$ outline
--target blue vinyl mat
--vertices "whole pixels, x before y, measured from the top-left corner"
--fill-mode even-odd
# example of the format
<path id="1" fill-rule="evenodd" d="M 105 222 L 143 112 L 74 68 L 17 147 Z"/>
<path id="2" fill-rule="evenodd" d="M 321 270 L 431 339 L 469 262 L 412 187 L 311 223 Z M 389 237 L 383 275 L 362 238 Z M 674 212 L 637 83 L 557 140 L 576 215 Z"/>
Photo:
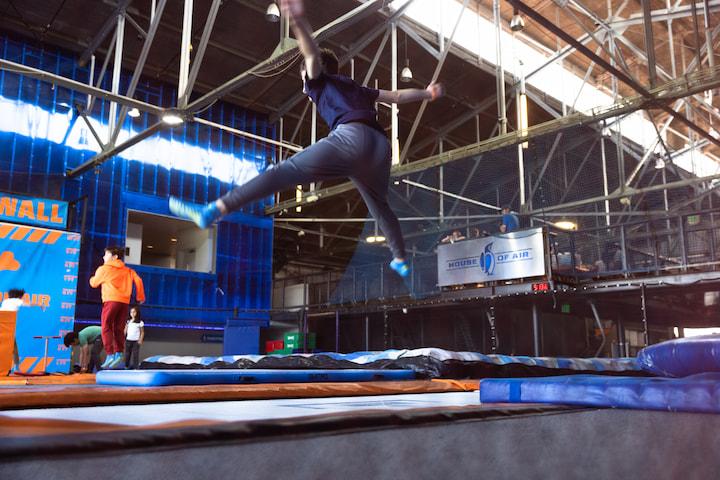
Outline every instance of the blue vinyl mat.
<path id="1" fill-rule="evenodd" d="M 644 370 L 659 376 L 670 377 L 684 377 L 695 374 L 710 372 L 720 372 L 720 335 L 709 335 L 703 336 L 674 339 L 645 347 L 638 353 L 637 360 L 640 367 Z"/>
<path id="2" fill-rule="evenodd" d="M 410 380 L 415 378 L 415 372 L 411 370 L 369 370 L 365 369 L 333 370 L 279 370 L 257 369 L 218 369 L 214 370 L 200 369 L 198 370 L 102 370 L 96 376 L 96 383 L 103 385 L 138 386 L 198 385 L 221 384 L 237 384 L 330 382 L 346 382 L 396 380 Z"/>
<path id="3" fill-rule="evenodd" d="M 486 403 L 540 403 L 653 410 L 716 413 L 720 413 L 720 373 L 704 373 L 678 379 L 666 378 L 615 377 L 595 375 L 578 375 L 525 378 L 489 378 L 480 381 L 480 401 Z"/>

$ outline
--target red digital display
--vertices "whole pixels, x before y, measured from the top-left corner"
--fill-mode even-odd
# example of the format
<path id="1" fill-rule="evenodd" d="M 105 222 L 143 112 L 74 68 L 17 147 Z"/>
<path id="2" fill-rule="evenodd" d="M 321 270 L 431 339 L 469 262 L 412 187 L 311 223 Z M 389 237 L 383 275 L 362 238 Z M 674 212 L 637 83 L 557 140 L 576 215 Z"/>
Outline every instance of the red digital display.
<path id="1" fill-rule="evenodd" d="M 540 291 L 545 292 L 550 290 L 550 286 L 548 282 L 544 282 L 542 283 L 533 283 L 532 286 L 532 291 Z"/>

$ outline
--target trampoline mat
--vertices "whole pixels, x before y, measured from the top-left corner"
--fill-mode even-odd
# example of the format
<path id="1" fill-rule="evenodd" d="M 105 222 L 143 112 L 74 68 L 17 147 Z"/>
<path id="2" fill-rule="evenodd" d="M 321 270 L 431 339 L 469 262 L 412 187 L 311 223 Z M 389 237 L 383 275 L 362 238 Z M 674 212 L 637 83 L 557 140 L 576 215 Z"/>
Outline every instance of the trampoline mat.
<path id="1" fill-rule="evenodd" d="M 287 383 L 298 382 L 337 382 L 341 381 L 354 382 L 390 380 L 411 380 L 415 378 L 415 373 L 411 370 L 375 370 L 363 369 L 341 370 L 312 370 L 224 369 L 214 370 L 200 369 L 198 370 L 106 370 L 99 372 L 96 376 L 96 383 L 102 385 L 145 386 L 192 385 L 227 384 Z"/>

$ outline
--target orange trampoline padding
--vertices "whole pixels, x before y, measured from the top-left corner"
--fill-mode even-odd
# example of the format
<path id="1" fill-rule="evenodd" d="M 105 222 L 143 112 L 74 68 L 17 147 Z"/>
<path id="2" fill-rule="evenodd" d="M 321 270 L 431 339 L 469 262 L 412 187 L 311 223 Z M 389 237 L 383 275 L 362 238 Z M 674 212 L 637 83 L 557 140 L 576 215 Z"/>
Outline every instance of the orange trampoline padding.
<path id="1" fill-rule="evenodd" d="M 7 375 L 12 367 L 13 361 L 13 353 L 15 341 L 16 317 L 17 313 L 9 311 L 0 311 L 0 376 L 4 376 Z"/>
<path id="2" fill-rule="evenodd" d="M 62 386 L 58 385 L 5 387 L 0 398 L 0 409 L 71 407 L 110 405 L 242 400 L 260 400 L 284 398 L 309 398 L 424 393 L 436 393 L 466 391 L 476 391 L 480 385 L 478 381 L 455 381 L 411 380 L 399 381 L 320 383 L 260 384 L 191 386 L 147 387 Z"/>

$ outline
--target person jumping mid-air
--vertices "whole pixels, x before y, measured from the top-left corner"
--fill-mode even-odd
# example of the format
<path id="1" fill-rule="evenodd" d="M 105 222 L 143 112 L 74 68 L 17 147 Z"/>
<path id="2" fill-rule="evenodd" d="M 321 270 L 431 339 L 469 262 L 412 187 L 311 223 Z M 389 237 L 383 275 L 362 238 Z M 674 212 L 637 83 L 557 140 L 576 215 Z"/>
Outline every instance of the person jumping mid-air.
<path id="1" fill-rule="evenodd" d="M 303 0 L 281 0 L 282 13 L 288 16 L 303 58 L 301 69 L 303 91 L 315 104 L 319 113 L 331 129 L 329 135 L 286 160 L 271 168 L 213 202 L 203 206 L 185 202 L 171 196 L 169 203 L 170 211 L 176 216 L 191 220 L 201 228 L 207 228 L 221 217 L 249 203 L 299 184 L 341 178 L 349 178 L 361 194 L 370 212 L 384 234 L 393 256 L 390 267 L 403 277 L 409 276 L 410 266 L 405 260 L 405 248 L 400 225 L 387 200 L 391 162 L 391 148 L 384 131 L 377 120 L 376 102 L 400 104 L 424 100 L 434 101 L 445 93 L 440 83 L 432 83 L 425 89 L 380 90 L 363 87 L 348 77 L 338 74 L 338 59 L 331 50 L 320 49 L 312 35 L 312 30 L 305 16 Z"/>

